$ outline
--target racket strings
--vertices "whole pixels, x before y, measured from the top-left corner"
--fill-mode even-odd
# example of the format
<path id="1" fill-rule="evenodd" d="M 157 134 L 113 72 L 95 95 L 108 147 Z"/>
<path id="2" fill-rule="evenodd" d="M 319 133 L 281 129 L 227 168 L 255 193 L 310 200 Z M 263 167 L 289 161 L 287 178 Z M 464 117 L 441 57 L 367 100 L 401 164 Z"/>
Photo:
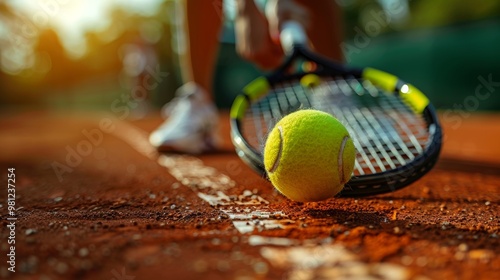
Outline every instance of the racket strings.
<path id="1" fill-rule="evenodd" d="M 332 95 L 332 93 L 339 92 L 339 96 L 350 96 L 349 103 L 343 102 L 335 103 L 329 110 L 326 105 L 322 109 L 327 110 L 338 118 L 342 120 L 352 135 L 358 153 L 356 169 L 356 173 L 361 175 L 381 172 L 405 165 L 423 151 L 421 144 L 414 141 L 412 133 L 415 129 L 410 129 L 408 124 L 400 120 L 401 115 L 412 122 L 410 127 L 425 127 L 425 123 L 415 121 L 416 116 L 396 97 L 390 97 L 365 81 L 363 83 L 356 79 L 352 78 L 347 80 L 332 80 L 325 84 L 328 90 L 319 89 L 318 94 Z M 352 97 L 353 92 L 357 94 L 357 98 Z M 420 125 L 415 126 L 415 122 Z"/>
<path id="2" fill-rule="evenodd" d="M 250 106 L 243 121 L 243 135 L 249 144 L 257 151 L 262 151 L 268 133 L 283 116 L 300 109 L 312 108 L 328 112 L 336 117 L 345 125 L 352 137 L 357 153 L 354 175 L 362 175 L 378 173 L 406 165 L 424 152 L 426 146 L 429 139 L 429 134 L 426 123 L 422 116 L 416 114 L 403 103 L 398 97 L 384 93 L 368 81 L 351 78 L 345 79 L 337 77 L 324 79 L 319 86 L 312 88 L 305 88 L 297 81 L 289 81 L 276 85 L 267 96 Z"/>
<path id="3" fill-rule="evenodd" d="M 361 82 L 355 78 L 347 79 L 347 83 L 342 80 L 333 80 L 326 85 L 334 84 L 347 97 L 354 92 L 366 98 L 348 99 L 352 102 L 342 110 L 332 107 L 331 113 L 346 121 L 346 127 L 350 127 L 356 147 L 359 152 L 357 172 L 362 174 L 384 171 L 405 165 L 424 151 L 422 145 L 427 139 L 416 139 L 415 135 L 428 135 L 426 124 L 420 116 L 416 115 L 403 103 L 397 97 L 388 96 L 366 81 Z M 335 88 L 321 92 L 326 93 L 335 92 Z M 351 101 L 361 101 L 355 104 Z M 342 117 L 336 112 L 343 113 Z M 346 106 L 342 104 L 337 107 Z"/>
<path id="4" fill-rule="evenodd" d="M 284 82 L 279 86 L 275 87 L 268 96 L 265 97 L 258 102 L 254 103 L 247 110 L 245 118 L 243 120 L 243 135 L 247 142 L 255 149 L 259 151 L 263 148 L 268 133 L 281 118 L 286 115 L 299 109 L 306 108 L 311 108 L 307 95 L 303 91 L 305 90 L 301 86 L 291 82 Z"/>

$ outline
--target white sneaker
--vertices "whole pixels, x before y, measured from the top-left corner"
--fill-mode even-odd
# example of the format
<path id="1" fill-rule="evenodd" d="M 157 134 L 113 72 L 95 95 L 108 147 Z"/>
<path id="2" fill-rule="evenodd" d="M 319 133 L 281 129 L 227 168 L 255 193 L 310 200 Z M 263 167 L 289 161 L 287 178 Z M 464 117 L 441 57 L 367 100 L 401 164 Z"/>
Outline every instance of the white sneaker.
<path id="1" fill-rule="evenodd" d="M 162 114 L 168 116 L 168 119 L 150 135 L 149 142 L 160 151 L 171 151 L 196 154 L 212 150 L 218 147 L 220 141 L 218 133 L 218 116 L 216 107 L 211 101 L 207 100 L 204 90 L 194 83 L 190 82 L 185 84 L 177 90 L 176 97 L 162 109 Z"/>

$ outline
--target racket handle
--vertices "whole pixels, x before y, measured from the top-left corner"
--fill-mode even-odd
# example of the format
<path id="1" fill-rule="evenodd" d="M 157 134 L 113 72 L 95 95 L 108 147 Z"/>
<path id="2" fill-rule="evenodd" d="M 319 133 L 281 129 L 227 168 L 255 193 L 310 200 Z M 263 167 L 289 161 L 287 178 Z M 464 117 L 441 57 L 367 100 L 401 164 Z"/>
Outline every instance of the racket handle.
<path id="1" fill-rule="evenodd" d="M 286 54 L 290 54 L 296 46 L 306 46 L 308 42 L 308 38 L 302 25 L 296 21 L 291 20 L 283 23 L 281 29 L 280 35 L 280 39 L 282 47 Z"/>

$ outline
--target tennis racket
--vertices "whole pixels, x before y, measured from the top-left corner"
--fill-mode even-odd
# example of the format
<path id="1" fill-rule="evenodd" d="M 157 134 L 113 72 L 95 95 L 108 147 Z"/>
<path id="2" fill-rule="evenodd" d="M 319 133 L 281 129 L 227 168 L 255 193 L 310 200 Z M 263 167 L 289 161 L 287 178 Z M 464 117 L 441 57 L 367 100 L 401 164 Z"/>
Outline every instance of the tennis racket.
<path id="1" fill-rule="evenodd" d="M 353 69 L 327 59 L 313 52 L 308 49 L 308 40 L 302 27 L 297 22 L 285 22 L 281 34 L 281 42 L 287 58 L 283 65 L 270 74 L 256 79 L 246 86 L 235 100 L 230 111 L 231 133 L 232 141 L 239 157 L 257 172 L 266 176 L 263 160 L 263 150 L 267 135 L 281 118 L 294 111 L 308 108 L 320 110 L 331 114 L 342 122 L 350 133 L 357 151 L 353 175 L 338 196 L 349 197 L 365 196 L 391 192 L 405 187 L 422 177 L 434 166 L 440 153 L 442 141 L 442 131 L 435 110 L 425 95 L 415 87 L 388 73 L 373 68 Z"/>

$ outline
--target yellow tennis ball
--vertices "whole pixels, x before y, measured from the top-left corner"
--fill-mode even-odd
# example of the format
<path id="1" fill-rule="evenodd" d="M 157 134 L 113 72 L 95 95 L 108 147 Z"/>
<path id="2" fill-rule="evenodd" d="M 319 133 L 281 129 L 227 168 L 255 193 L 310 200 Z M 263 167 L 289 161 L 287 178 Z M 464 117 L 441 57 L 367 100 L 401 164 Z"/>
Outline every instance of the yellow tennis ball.
<path id="1" fill-rule="evenodd" d="M 300 80 L 301 85 L 304 87 L 314 87 L 318 86 L 321 82 L 321 81 L 320 77 L 314 74 L 305 74 Z"/>
<path id="2" fill-rule="evenodd" d="M 331 198 L 341 191 L 345 183 L 350 180 L 354 167 L 356 151 L 352 140 L 347 130 L 338 120 L 328 113 L 315 110 L 301 110 L 290 114 L 279 121 L 269 134 L 264 150 L 264 165 L 269 178 L 276 189 L 290 199 L 302 202 L 318 201 Z"/>

